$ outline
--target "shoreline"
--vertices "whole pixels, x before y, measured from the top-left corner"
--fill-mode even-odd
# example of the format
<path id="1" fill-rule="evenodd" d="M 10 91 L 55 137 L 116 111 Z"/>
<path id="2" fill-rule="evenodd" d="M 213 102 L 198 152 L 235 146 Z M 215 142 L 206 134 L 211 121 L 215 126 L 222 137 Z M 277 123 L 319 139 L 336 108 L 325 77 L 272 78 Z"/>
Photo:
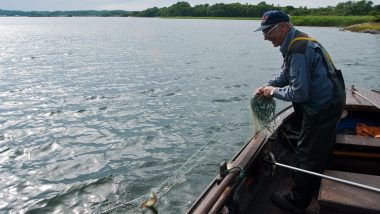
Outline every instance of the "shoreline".
<path id="1" fill-rule="evenodd" d="M 376 16 L 291 16 L 290 19 L 294 26 L 322 27 L 334 27 L 338 28 L 343 31 L 376 34 L 380 34 L 380 22 L 377 22 Z M 119 16 L 51 16 L 47 17 L 42 18 L 58 17 L 62 18 L 69 17 L 67 18 L 78 17 L 114 17 L 127 18 L 127 17 L 134 18 L 150 18 L 173 19 L 184 19 L 225 20 L 245 20 L 249 21 L 252 20 L 259 21 L 262 19 L 258 17 L 230 17 L 198 16 L 164 16 L 152 17 L 130 16 L 125 16 L 125 17 Z M 36 18 L 33 16 L 0 16 L 9 18 L 12 17 L 25 17 Z"/>
<path id="2" fill-rule="evenodd" d="M 375 18 L 374 16 L 291 16 L 290 19 L 292 23 L 296 26 L 304 26 L 327 27 L 338 27 L 345 28 L 360 24 L 366 24 L 370 23 L 376 25 L 380 23 L 374 22 Z M 164 16 L 156 18 L 169 19 L 209 19 L 232 20 L 256 20 L 260 21 L 262 18 L 254 17 L 205 17 L 183 16 L 177 16 L 163 17 Z"/>
<path id="3" fill-rule="evenodd" d="M 371 22 L 373 23 L 367 23 L 357 24 L 345 27 L 340 30 L 346 31 L 362 33 L 376 34 L 380 34 L 380 23 L 375 23 Z"/>
<path id="4" fill-rule="evenodd" d="M 338 28 L 343 31 L 376 34 L 380 34 L 380 22 L 373 22 L 375 16 L 295 16 L 291 18 L 291 22 L 296 26 L 321 27 L 334 27 Z M 204 17 L 182 16 L 176 16 L 172 17 L 158 17 L 165 19 L 194 19 L 231 20 L 261 20 L 260 18 L 246 17 Z"/>

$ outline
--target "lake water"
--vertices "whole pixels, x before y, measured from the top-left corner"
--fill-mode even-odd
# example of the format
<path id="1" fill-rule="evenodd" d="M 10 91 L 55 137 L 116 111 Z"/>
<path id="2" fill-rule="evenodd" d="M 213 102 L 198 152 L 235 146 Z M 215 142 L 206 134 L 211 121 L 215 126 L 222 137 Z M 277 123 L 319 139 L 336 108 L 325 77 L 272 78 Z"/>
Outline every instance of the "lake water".
<path id="1" fill-rule="evenodd" d="M 99 213 L 110 211 L 116 213 L 142 213 L 137 205 L 149 197 L 150 192 L 156 192 L 160 198 L 156 207 L 159 213 L 184 213 L 216 174 L 220 162 L 231 158 L 247 141 L 252 135 L 251 115 L 248 103 L 253 91 L 279 72 L 282 60 L 279 50 L 263 39 L 262 33 L 253 33 L 260 21 L 222 20 L 198 20 L 126 18 L 0 18 L 0 213 Z M 298 27 L 303 31 L 315 37 L 326 47 L 338 67 L 342 69 L 348 86 L 353 84 L 380 90 L 380 35 L 343 32 L 336 28 Z M 276 102 L 278 111 L 288 104 L 281 102 Z"/>

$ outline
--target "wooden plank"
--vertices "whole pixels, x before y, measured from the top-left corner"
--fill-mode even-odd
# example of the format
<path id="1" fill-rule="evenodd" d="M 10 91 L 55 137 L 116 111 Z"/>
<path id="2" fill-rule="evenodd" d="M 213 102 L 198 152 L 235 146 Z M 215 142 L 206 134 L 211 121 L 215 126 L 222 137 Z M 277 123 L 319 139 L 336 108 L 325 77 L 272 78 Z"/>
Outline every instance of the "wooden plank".
<path id="1" fill-rule="evenodd" d="M 335 208 L 337 212 L 347 211 L 348 212 L 354 212 L 368 213 L 366 212 L 375 213 L 380 212 L 380 193 L 379 193 L 361 188 L 352 186 L 334 181 L 325 179 L 321 179 L 321 185 L 318 199 L 322 210 L 326 207 L 326 210 L 331 210 Z M 325 170 L 324 174 L 335 177 L 359 183 L 375 187 L 380 189 L 380 176 L 369 175 L 365 174 L 350 173 L 346 172 Z"/>
<path id="2" fill-rule="evenodd" d="M 360 87 L 355 87 L 355 88 L 360 95 L 353 93 L 350 89 L 346 89 L 346 103 L 348 108 L 352 108 L 356 109 L 357 108 L 359 109 L 369 107 L 373 110 L 375 110 L 379 111 L 380 109 L 379 109 L 369 102 L 362 97 L 363 96 L 370 101 L 375 104 L 375 105 L 380 106 L 380 93 L 376 91 Z"/>
<path id="3" fill-rule="evenodd" d="M 337 134 L 336 137 L 336 144 L 352 145 L 359 146 L 369 147 L 380 148 L 380 138 L 371 137 L 369 136 L 365 136 L 351 135 Z"/>

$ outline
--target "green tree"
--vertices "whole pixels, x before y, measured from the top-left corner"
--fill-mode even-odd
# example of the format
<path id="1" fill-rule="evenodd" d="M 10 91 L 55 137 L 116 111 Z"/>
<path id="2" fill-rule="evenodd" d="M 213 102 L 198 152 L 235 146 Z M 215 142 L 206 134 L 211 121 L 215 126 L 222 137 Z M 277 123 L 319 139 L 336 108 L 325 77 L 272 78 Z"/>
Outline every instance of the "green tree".
<path id="1" fill-rule="evenodd" d="M 259 11 L 258 7 L 254 5 L 248 5 L 246 11 L 246 16 L 249 17 L 261 17 L 262 15 L 261 11 Z"/>
<path id="2" fill-rule="evenodd" d="M 356 15 L 367 15 L 372 8 L 373 2 L 371 1 L 362 0 L 357 2 L 356 1 L 353 5 L 353 9 L 352 10 L 355 16 Z"/>
<path id="3" fill-rule="evenodd" d="M 369 15 L 380 16 L 380 5 L 375 5 L 369 13 Z"/>
<path id="4" fill-rule="evenodd" d="M 292 14 L 290 13 L 296 9 L 292 6 L 286 6 L 283 10 L 285 13 L 290 14 Z"/>
<path id="5" fill-rule="evenodd" d="M 171 5 L 173 6 L 168 7 L 166 12 L 168 16 L 188 16 L 192 15 L 192 8 L 188 2 L 176 2 L 178 3 Z"/>
<path id="6" fill-rule="evenodd" d="M 367 15 L 372 9 L 373 2 L 372 1 L 360 0 L 362 1 L 354 2 L 350 1 L 339 3 L 336 5 L 335 10 L 339 15 Z"/>
<path id="7" fill-rule="evenodd" d="M 152 7 L 154 8 L 149 8 L 143 11 L 141 11 L 141 14 L 140 12 L 139 16 L 148 17 L 155 17 L 159 16 L 159 9 L 156 7 Z"/>
<path id="8" fill-rule="evenodd" d="M 207 12 L 209 16 L 219 17 L 223 17 L 226 16 L 226 5 L 222 3 L 218 3 L 213 5 L 209 7 L 208 8 L 208 12 Z"/>
<path id="9" fill-rule="evenodd" d="M 207 10 L 208 11 L 209 4 L 204 4 L 202 5 L 195 5 L 192 12 L 193 14 L 193 16 L 202 17 L 208 16 Z"/>
<path id="10" fill-rule="evenodd" d="M 242 5 L 239 3 L 233 3 L 225 5 L 225 16 L 232 17 L 241 17 L 245 15 L 245 11 L 243 5 Z"/>

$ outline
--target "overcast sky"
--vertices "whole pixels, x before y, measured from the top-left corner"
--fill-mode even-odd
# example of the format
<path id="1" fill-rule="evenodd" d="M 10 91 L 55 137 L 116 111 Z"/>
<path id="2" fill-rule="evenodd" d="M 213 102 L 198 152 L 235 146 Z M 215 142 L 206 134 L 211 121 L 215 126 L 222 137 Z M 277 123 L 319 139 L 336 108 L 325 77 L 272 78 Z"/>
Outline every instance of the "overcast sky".
<path id="1" fill-rule="evenodd" d="M 142 10 L 153 7 L 167 7 L 181 0 L 0 0 L 0 9 L 7 10 L 20 10 L 29 11 L 33 10 L 42 11 L 69 10 L 127 10 L 129 11 Z M 291 5 L 297 7 L 302 6 L 306 6 L 309 8 L 313 8 L 331 6 L 336 6 L 337 3 L 349 1 L 347 0 L 276 0 L 266 0 L 265 3 L 283 6 Z M 243 4 L 247 3 L 250 4 L 257 4 L 263 0 L 190 0 L 186 0 L 193 6 L 199 4 L 203 4 L 207 3 L 211 4 L 220 3 L 232 3 L 239 2 Z M 371 0 L 376 5 L 380 4 L 380 0 Z"/>

